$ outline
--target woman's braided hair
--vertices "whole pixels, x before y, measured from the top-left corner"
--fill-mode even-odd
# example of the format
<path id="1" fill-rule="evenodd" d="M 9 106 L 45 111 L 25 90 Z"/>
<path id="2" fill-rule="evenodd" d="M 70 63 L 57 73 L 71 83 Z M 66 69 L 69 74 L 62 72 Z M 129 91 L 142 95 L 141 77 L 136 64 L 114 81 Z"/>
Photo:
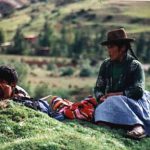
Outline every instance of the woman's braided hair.
<path id="1" fill-rule="evenodd" d="M 138 60 L 138 58 L 134 52 L 133 50 L 130 42 L 126 42 L 122 41 L 123 42 L 118 42 L 114 43 L 119 47 L 123 47 L 121 46 L 126 45 L 126 52 L 129 50 L 132 56 L 137 60 Z"/>

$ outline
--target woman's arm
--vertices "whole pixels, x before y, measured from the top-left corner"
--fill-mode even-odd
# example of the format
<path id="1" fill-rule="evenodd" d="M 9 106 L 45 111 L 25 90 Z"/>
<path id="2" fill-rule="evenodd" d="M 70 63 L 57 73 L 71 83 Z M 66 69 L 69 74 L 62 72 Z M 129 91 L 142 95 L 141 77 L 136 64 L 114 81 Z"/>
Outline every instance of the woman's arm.
<path id="1" fill-rule="evenodd" d="M 101 102 L 105 101 L 108 97 L 112 96 L 123 95 L 123 92 L 114 92 L 112 93 L 108 93 L 101 97 L 99 101 Z"/>
<path id="2" fill-rule="evenodd" d="M 96 82 L 96 86 L 94 88 L 94 94 L 98 102 L 100 98 L 105 95 L 106 83 L 106 75 L 105 77 L 106 73 L 105 73 L 107 68 L 106 67 L 106 61 L 104 61 L 101 66 L 99 72 L 98 77 Z"/>
<path id="3" fill-rule="evenodd" d="M 143 95 L 143 93 L 145 85 L 145 78 L 144 71 L 142 67 L 141 63 L 136 60 L 134 60 L 131 65 L 131 70 L 132 74 L 131 72 L 132 84 L 130 86 L 125 89 L 124 94 L 124 95 L 128 97 L 136 100 L 140 99 Z"/>

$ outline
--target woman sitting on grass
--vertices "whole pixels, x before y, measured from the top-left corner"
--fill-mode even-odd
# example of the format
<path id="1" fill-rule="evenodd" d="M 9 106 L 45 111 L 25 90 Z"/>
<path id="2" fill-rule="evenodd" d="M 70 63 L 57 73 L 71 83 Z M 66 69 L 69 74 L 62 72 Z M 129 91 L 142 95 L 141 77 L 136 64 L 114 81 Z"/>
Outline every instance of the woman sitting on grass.
<path id="1" fill-rule="evenodd" d="M 101 43 L 102 45 L 107 47 L 110 58 L 106 59 L 101 65 L 95 88 L 94 90 L 95 96 L 99 104 L 95 111 L 95 122 L 101 125 L 102 124 L 114 126 L 127 127 L 129 130 L 126 135 L 131 138 L 138 139 L 145 137 L 146 135 L 150 135 L 150 93 L 144 91 L 145 80 L 144 73 L 141 63 L 137 60 L 131 48 L 130 43 L 134 41 L 134 39 L 128 38 L 124 29 L 119 29 L 108 32 L 107 36 L 107 40 Z M 133 56 L 128 54 L 129 49 Z"/>

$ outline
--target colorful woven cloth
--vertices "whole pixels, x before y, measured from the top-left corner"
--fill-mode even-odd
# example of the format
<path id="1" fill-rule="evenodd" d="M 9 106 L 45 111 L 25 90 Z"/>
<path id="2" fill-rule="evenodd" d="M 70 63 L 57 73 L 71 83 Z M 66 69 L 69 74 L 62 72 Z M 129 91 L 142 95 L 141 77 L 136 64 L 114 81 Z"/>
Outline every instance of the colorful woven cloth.
<path id="1" fill-rule="evenodd" d="M 96 99 L 90 96 L 86 98 L 80 102 L 78 102 L 74 103 L 69 101 L 70 100 L 63 99 L 59 97 L 55 96 L 55 98 L 54 96 L 50 103 L 51 108 L 55 111 L 62 113 L 69 119 L 79 119 L 89 121 L 93 121 L 94 112 L 96 105 L 97 107 L 97 103 Z"/>

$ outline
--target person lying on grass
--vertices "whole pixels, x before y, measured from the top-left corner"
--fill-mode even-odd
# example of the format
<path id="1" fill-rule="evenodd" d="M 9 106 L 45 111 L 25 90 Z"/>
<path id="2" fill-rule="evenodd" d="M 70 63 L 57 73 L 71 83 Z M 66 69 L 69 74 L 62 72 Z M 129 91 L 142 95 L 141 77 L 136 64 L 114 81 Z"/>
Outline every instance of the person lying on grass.
<path id="1" fill-rule="evenodd" d="M 22 88 L 17 85 L 18 80 L 18 76 L 17 71 L 13 68 L 5 65 L 1 65 L 0 68 L 0 101 L 7 100 L 5 99 L 10 99 L 15 101 L 35 110 L 38 110 L 48 114 L 50 116 L 58 120 L 63 120 L 64 118 L 64 116 L 63 115 L 56 112 L 56 113 L 51 110 L 49 105 L 48 102 L 40 99 L 35 99 L 31 98 L 27 92 Z"/>
<path id="2" fill-rule="evenodd" d="M 17 85 L 18 79 L 18 75 L 15 69 L 11 67 L 3 65 L 1 65 L 0 68 L 0 100 L 1 100 L 13 97 L 29 97 L 29 94 L 22 88 Z"/>
<path id="3" fill-rule="evenodd" d="M 114 126 L 119 126 L 124 128 L 126 127 L 128 128 L 127 135 L 128 137 L 136 139 L 140 139 L 146 136 L 146 135 L 150 135 L 150 93 L 144 90 L 145 83 L 145 79 L 144 72 L 142 65 L 137 59 L 131 47 L 131 42 L 134 42 L 134 39 L 127 37 L 126 31 L 122 28 L 117 29 L 107 32 L 107 40 L 101 43 L 103 47 L 106 46 L 109 56 L 101 65 L 99 73 L 94 91 L 95 96 L 99 104 L 95 111 L 95 122 L 102 124 Z M 128 54 L 129 51 L 132 55 Z"/>
<path id="4" fill-rule="evenodd" d="M 46 98 L 38 99 L 30 98 L 30 97 L 26 91 L 17 85 L 18 77 L 16 70 L 8 66 L 0 66 L 0 100 L 11 99 L 35 110 L 39 110 L 49 115 L 49 116 L 61 121 L 65 119 L 65 118 L 72 119 L 80 119 L 92 122 L 94 120 L 93 116 L 95 108 L 97 105 L 96 99 L 92 97 L 88 97 L 83 100 L 80 102 L 78 102 L 74 103 L 68 100 L 62 98 L 58 96 L 54 96 L 50 95 L 45 97 Z M 49 101 L 50 103 L 47 102 Z"/>

